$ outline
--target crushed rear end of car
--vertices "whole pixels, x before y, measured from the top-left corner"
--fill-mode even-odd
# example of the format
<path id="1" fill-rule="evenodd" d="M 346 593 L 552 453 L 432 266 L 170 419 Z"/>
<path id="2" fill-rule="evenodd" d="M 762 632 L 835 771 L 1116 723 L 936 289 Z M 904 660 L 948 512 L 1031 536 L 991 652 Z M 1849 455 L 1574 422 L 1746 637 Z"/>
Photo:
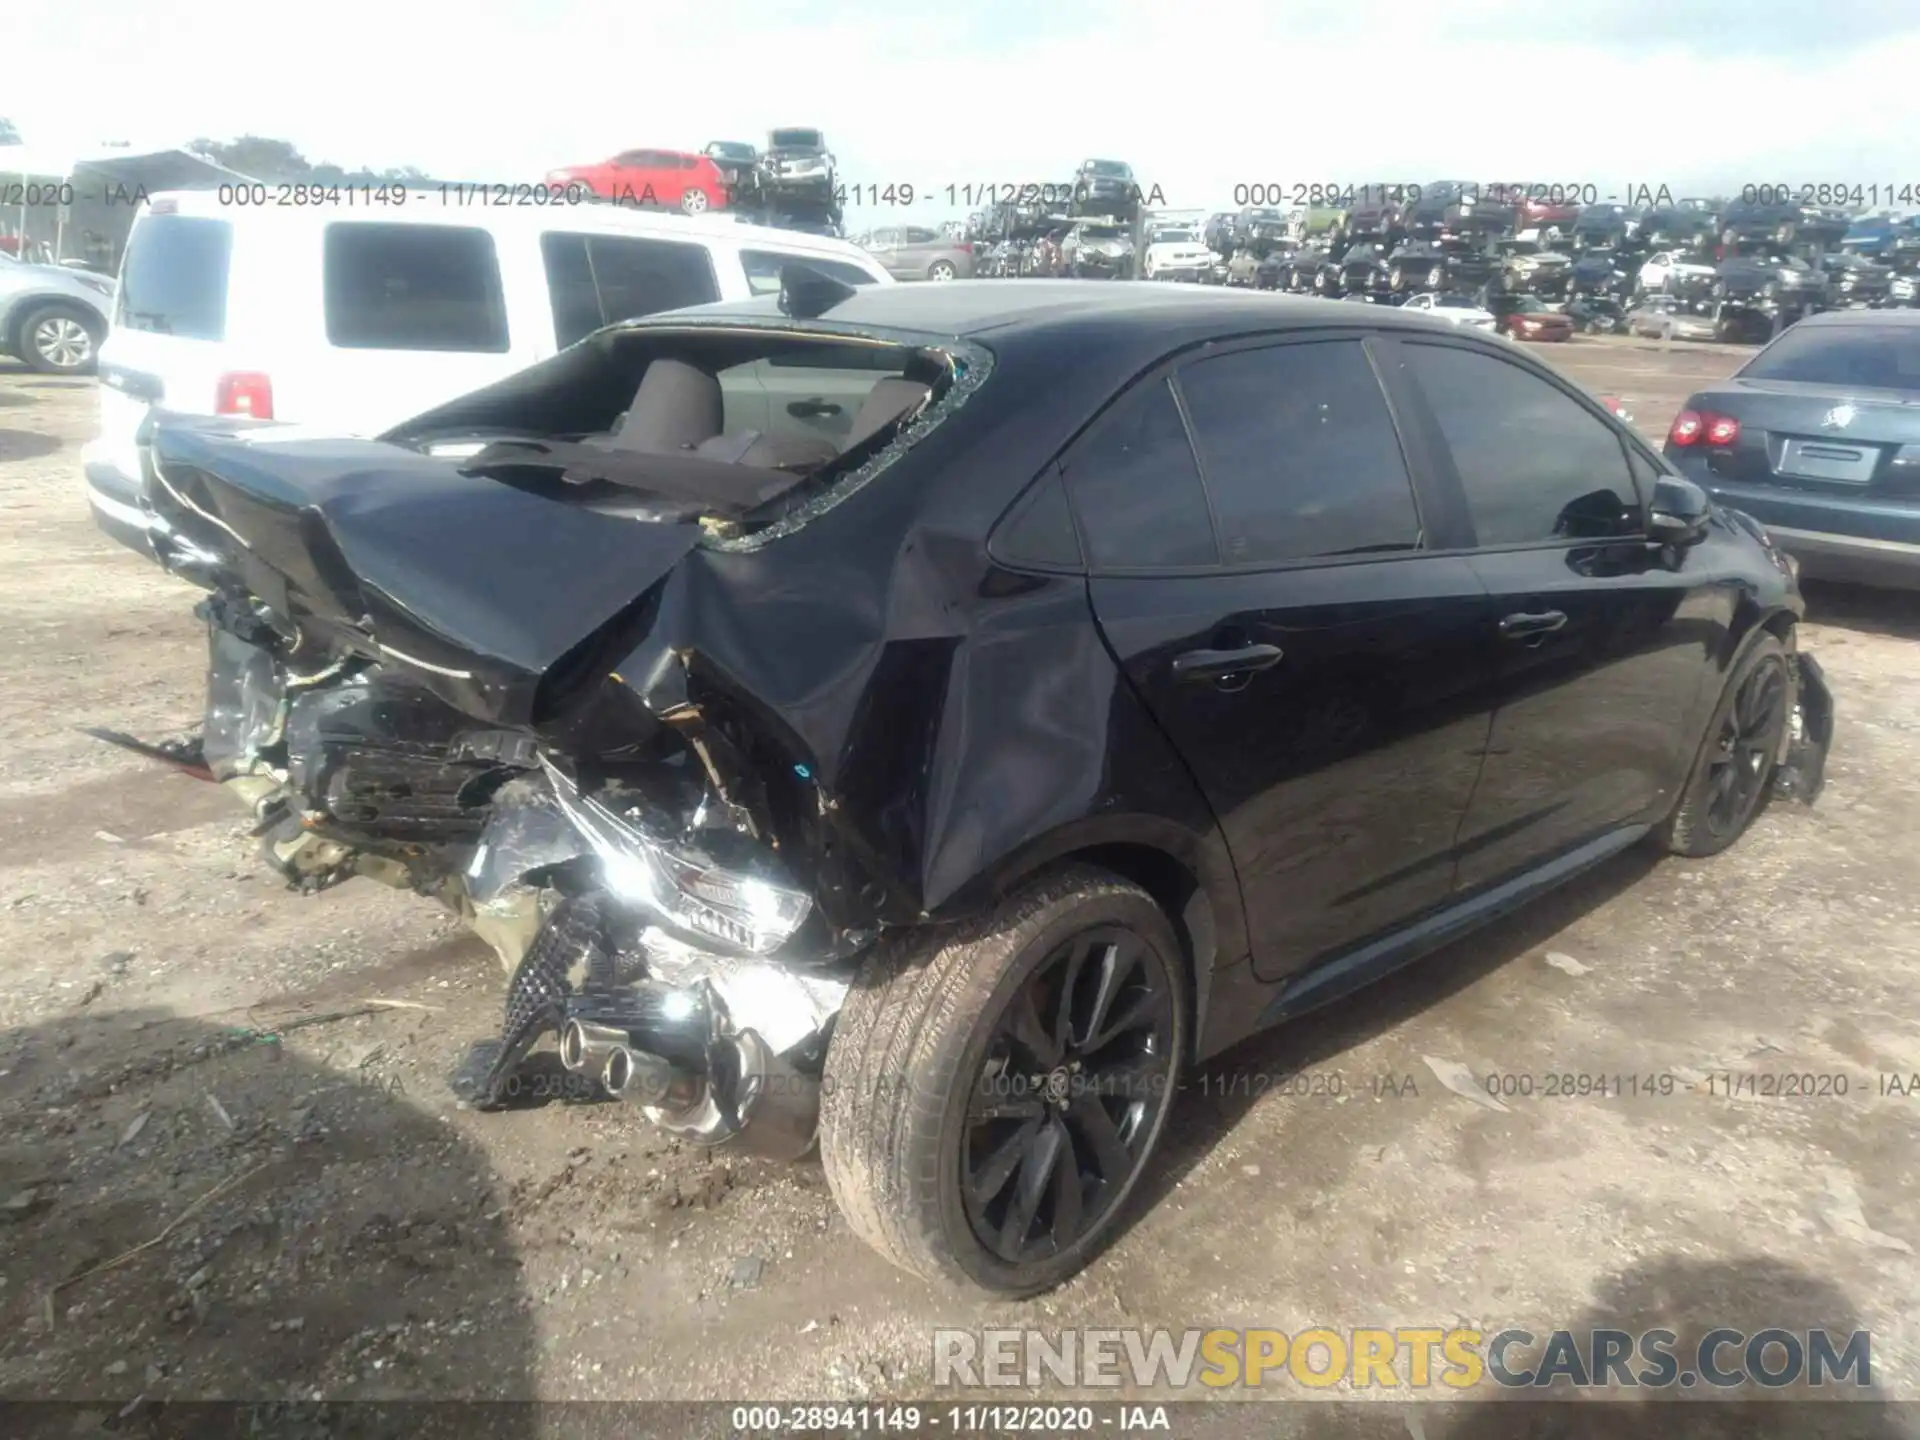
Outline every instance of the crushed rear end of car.
<path id="1" fill-rule="evenodd" d="M 106 737 L 226 785 L 252 813 L 263 860 L 292 886 L 312 890 L 364 875 L 444 902 L 492 946 L 511 974 L 501 1032 L 474 1045 L 453 1084 L 476 1107 L 503 1108 L 535 1090 L 634 1103 L 660 1126 L 696 1142 L 794 1159 L 813 1145 L 824 1044 L 858 959 L 888 925 L 918 918 L 923 900 L 861 790 L 897 781 L 895 758 L 871 754 L 876 717 L 839 708 L 833 696 L 885 648 L 891 572 L 834 583 L 809 527 L 874 484 L 893 484 L 991 372 L 991 352 L 957 340 L 933 343 L 719 319 L 613 327 L 548 361 L 371 440 L 342 439 L 281 427 L 159 417 L 147 453 L 155 553 L 164 567 L 200 586 L 209 649 L 206 716 L 197 739 L 158 747 Z M 766 401 L 775 360 L 816 358 L 830 346 L 848 390 L 844 434 L 742 428 L 730 415 L 800 415 Z M 544 1036 L 558 1039 L 557 1054 L 529 1057 Z"/>

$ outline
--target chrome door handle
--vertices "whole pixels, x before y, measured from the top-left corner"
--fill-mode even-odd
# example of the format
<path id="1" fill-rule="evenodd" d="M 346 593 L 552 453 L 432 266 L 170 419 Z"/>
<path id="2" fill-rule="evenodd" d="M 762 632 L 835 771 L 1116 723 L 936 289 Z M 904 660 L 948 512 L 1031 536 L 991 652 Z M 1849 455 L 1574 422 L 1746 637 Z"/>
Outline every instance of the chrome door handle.
<path id="1" fill-rule="evenodd" d="M 1567 624 L 1568 617 L 1564 612 L 1551 611 L 1547 612 L 1510 614 L 1499 621 L 1500 634 L 1507 639 L 1536 639 L 1559 630 Z"/>
<path id="2" fill-rule="evenodd" d="M 1181 654 L 1172 661 L 1173 676 L 1182 682 L 1197 683 L 1223 680 L 1268 669 L 1280 662 L 1284 652 L 1278 647 L 1266 644 L 1257 644 L 1231 650 L 1199 649 Z"/>

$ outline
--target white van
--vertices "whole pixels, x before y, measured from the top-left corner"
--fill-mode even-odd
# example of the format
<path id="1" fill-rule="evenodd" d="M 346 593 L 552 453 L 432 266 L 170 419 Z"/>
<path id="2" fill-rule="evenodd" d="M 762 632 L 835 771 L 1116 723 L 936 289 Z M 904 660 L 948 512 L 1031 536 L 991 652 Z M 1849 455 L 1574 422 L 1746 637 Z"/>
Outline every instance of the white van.
<path id="1" fill-rule="evenodd" d="M 152 404 L 180 413 L 247 415 L 369 435 L 549 356 L 613 320 L 778 290 L 781 266 L 795 259 L 848 284 L 896 284 L 874 258 L 850 242 L 734 221 L 593 204 L 494 205 L 482 186 L 450 196 L 428 190 L 382 206 L 262 207 L 237 204 L 216 190 L 156 194 L 136 218 L 124 255 L 111 328 L 99 351 L 100 434 L 83 452 L 83 470 L 96 522 L 113 537 L 146 552 L 135 432 Z"/>

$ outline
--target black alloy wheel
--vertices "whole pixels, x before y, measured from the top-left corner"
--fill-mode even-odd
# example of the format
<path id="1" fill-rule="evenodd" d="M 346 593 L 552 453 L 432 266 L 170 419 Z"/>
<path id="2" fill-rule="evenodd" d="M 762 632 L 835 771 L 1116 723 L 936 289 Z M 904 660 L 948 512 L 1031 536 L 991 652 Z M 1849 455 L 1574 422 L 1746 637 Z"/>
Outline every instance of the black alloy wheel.
<path id="1" fill-rule="evenodd" d="M 1055 949 L 1014 992 L 997 1019 L 967 1111 L 961 1179 L 967 1218 L 980 1243 L 1006 1264 L 1021 1265 L 1060 1254 L 1099 1223 L 1137 1169 L 1159 1113 L 1171 1098 L 1176 1004 L 1169 980 L 1139 935 L 1111 925 L 1081 934 Z"/>
<path id="2" fill-rule="evenodd" d="M 1090 1263 L 1119 1232 L 1130 1200 L 1148 1171 L 1174 1101 L 1180 1062 L 1188 1047 L 1189 983 L 1181 946 L 1166 911 L 1137 884 L 1087 864 L 1071 864 L 1033 878 L 973 920 L 903 930 L 874 948 L 837 1017 L 822 1076 L 821 1156 L 828 1183 L 851 1229 L 893 1263 L 930 1279 L 989 1296 L 1020 1297 L 1052 1288 Z"/>
<path id="3" fill-rule="evenodd" d="M 1744 678 L 1720 721 L 1709 758 L 1706 823 L 1714 838 L 1734 839 L 1747 826 L 1767 789 L 1782 734 L 1788 721 L 1790 688 L 1784 661 L 1757 666 Z"/>
<path id="4" fill-rule="evenodd" d="M 1717 854 L 1732 845 L 1765 808 L 1794 703 L 1794 684 L 1787 644 L 1774 634 L 1762 630 L 1749 637 L 1730 674 L 1675 808 L 1651 838 L 1670 853 L 1698 859 Z"/>

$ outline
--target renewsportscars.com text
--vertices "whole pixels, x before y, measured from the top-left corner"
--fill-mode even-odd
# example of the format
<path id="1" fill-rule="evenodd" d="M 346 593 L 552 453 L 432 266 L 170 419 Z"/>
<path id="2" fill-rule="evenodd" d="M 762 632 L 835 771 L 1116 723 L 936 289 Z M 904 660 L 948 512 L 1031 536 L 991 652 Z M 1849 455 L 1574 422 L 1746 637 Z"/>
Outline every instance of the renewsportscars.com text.
<path id="1" fill-rule="evenodd" d="M 1687 1344 L 1671 1329 L 1556 1331 L 1541 1336 L 1526 1329 L 1404 1328 L 1305 1329 L 1290 1335 L 1277 1329 L 1145 1330 L 936 1330 L 933 1339 L 933 1381 L 937 1387 L 1032 1387 L 1047 1382 L 1082 1387 L 1254 1388 L 1287 1385 L 1311 1388 L 1468 1390 L 1488 1383 L 1504 1388 L 1781 1388 L 1796 1385 L 1866 1388 L 1871 1385 L 1871 1337 L 1867 1331 L 1714 1328 Z"/>

